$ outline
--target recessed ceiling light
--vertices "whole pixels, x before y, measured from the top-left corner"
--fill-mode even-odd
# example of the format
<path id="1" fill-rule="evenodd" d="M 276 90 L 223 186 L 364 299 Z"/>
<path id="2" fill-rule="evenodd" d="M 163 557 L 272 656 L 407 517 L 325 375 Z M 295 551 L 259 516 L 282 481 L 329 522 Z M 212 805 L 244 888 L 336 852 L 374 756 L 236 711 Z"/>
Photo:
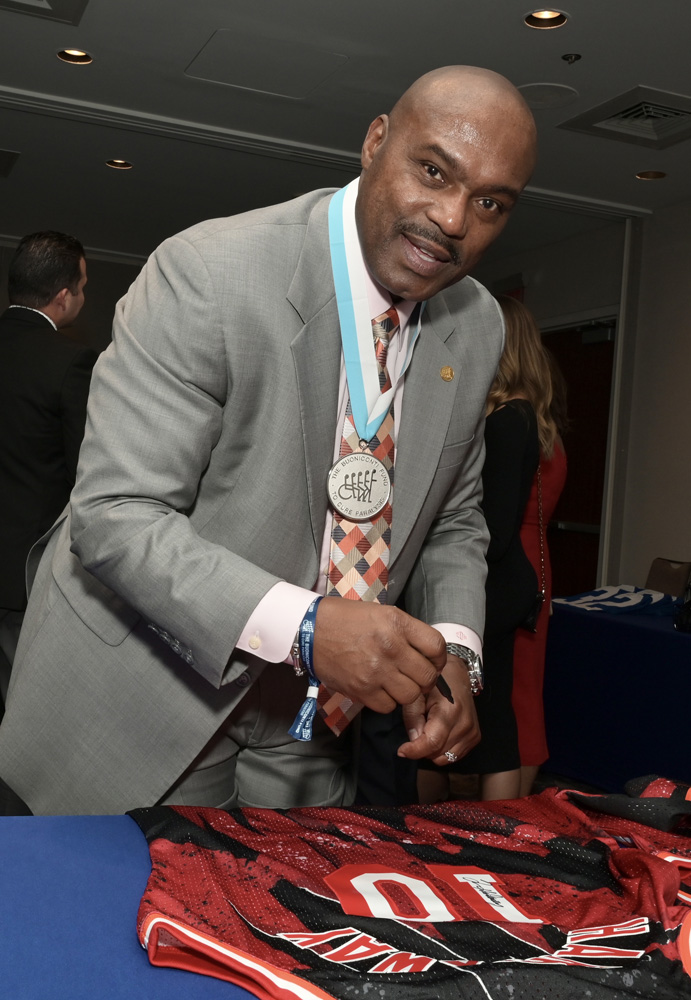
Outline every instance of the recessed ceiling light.
<path id="1" fill-rule="evenodd" d="M 519 86 L 519 90 L 530 107 L 535 110 L 564 107 L 577 99 L 580 95 L 576 89 L 562 84 L 548 83 L 534 83 Z"/>
<path id="2" fill-rule="evenodd" d="M 133 164 L 125 160 L 121 159 L 112 159 L 105 162 L 107 166 L 115 169 L 124 170 L 128 170 L 133 168 Z"/>
<path id="3" fill-rule="evenodd" d="M 83 50 L 70 48 L 58 51 L 57 56 L 61 60 L 74 65 L 85 65 L 89 64 L 93 61 L 91 56 Z"/>
<path id="4" fill-rule="evenodd" d="M 555 28 L 564 25 L 567 21 L 567 15 L 560 11 L 548 9 L 539 9 L 528 13 L 524 19 L 526 25 L 533 28 L 544 29 Z"/>
<path id="5" fill-rule="evenodd" d="M 636 174 L 636 178 L 642 180 L 657 180 L 662 179 L 666 177 L 666 173 L 661 171 L 649 170 L 641 171 Z"/>

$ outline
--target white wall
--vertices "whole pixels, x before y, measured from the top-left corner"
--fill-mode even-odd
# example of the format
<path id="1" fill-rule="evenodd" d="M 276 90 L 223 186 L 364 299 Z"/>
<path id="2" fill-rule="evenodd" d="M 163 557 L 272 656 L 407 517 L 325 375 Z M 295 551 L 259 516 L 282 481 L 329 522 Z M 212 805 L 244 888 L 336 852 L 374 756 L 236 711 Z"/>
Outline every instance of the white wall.
<path id="1" fill-rule="evenodd" d="M 691 430 L 691 200 L 657 212 L 638 225 L 640 229 L 640 272 L 634 272 L 633 304 L 619 333 L 626 338 L 620 372 L 617 450 L 612 456 L 614 467 L 611 556 L 604 582 L 644 585 L 651 562 L 657 556 L 683 561 L 691 560 L 691 469 L 689 437 Z M 492 262 L 474 272 L 490 289 L 500 290 L 503 279 L 520 274 L 525 286 L 525 301 L 543 326 L 573 315 L 589 316 L 616 312 L 620 301 L 625 224 L 615 223 L 553 245 Z"/>
<path id="2" fill-rule="evenodd" d="M 642 260 L 625 497 L 622 537 L 621 580 L 643 585 L 652 559 L 658 556 L 685 561 L 691 560 L 691 470 L 689 434 L 691 427 L 691 201 L 657 212 L 643 227 Z"/>
<path id="3" fill-rule="evenodd" d="M 549 325 L 566 318 L 577 317 L 583 319 L 596 315 L 610 315 L 618 310 L 620 296 L 624 234 L 624 222 L 609 222 L 598 228 L 583 232 L 557 243 L 482 264 L 472 273 L 493 292 L 505 290 L 502 286 L 505 279 L 520 274 L 525 288 L 525 303 L 533 312 L 541 326 Z"/>
<path id="4" fill-rule="evenodd" d="M 565 226 L 570 225 L 572 235 L 556 243 L 487 262 L 475 273 L 495 294 L 520 286 L 524 287 L 524 300 L 543 329 L 565 327 L 619 316 L 622 293 L 622 277 L 627 239 L 627 224 L 625 220 L 612 221 L 590 216 L 582 219 L 582 231 L 573 233 L 573 220 L 565 220 Z M 604 486 L 603 511 L 598 578 L 599 582 L 611 582 L 612 572 L 618 578 L 621 549 L 621 528 L 623 505 L 623 481 L 626 471 L 626 423 L 629 409 L 627 392 L 621 390 L 621 377 L 614 377 L 613 398 L 618 408 L 613 405 L 609 421 L 605 419 L 599 429 L 601 446 L 610 448 Z M 616 372 L 625 373 L 631 383 L 632 364 L 625 351 L 627 342 L 623 328 L 618 331 Z M 620 414 L 624 409 L 623 426 Z"/>

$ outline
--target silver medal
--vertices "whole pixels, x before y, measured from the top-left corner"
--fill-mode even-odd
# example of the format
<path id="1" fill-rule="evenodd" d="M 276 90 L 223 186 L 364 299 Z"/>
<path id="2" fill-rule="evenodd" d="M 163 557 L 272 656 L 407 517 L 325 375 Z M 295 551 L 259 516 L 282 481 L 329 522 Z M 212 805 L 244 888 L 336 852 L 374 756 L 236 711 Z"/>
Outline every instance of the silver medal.
<path id="1" fill-rule="evenodd" d="M 327 478 L 327 490 L 330 502 L 335 511 L 349 520 L 357 522 L 370 520 L 382 511 L 390 498 L 391 490 L 391 479 L 388 471 L 380 460 L 367 452 L 355 452 L 342 458 L 333 465 Z"/>

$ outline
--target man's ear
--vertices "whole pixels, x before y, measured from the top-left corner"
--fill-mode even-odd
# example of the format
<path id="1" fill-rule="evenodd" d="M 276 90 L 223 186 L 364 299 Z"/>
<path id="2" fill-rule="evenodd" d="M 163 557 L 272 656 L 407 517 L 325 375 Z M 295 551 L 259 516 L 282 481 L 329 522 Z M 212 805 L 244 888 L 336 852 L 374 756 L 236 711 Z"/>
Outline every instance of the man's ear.
<path id="1" fill-rule="evenodd" d="M 388 133 L 389 121 L 388 115 L 380 115 L 370 125 L 363 144 L 361 154 L 361 165 L 365 169 L 369 166 L 378 149 L 384 141 Z"/>
<path id="2" fill-rule="evenodd" d="M 59 311 L 64 312 L 66 309 L 67 298 L 70 293 L 69 289 L 65 287 L 58 292 L 54 297 L 52 303 Z"/>

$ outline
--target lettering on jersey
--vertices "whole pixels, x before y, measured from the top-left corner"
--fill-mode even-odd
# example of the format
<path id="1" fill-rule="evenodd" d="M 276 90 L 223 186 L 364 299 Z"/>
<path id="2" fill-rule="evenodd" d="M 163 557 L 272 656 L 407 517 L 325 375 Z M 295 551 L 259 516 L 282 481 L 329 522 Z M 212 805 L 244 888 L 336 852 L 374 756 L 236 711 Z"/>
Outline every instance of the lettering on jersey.
<path id="1" fill-rule="evenodd" d="M 567 933 L 567 944 L 577 944 L 581 942 L 621 936 L 630 936 L 636 934 L 648 934 L 650 929 L 648 917 L 637 917 L 620 924 L 597 926 L 574 930 Z"/>
<path id="2" fill-rule="evenodd" d="M 591 963 L 584 961 L 570 960 L 564 956 L 559 956 L 556 954 L 547 954 L 531 957 L 524 960 L 525 964 L 546 965 L 574 966 L 598 969 L 607 968 L 615 968 L 620 967 L 615 963 L 604 965 L 601 963 Z"/>
<path id="3" fill-rule="evenodd" d="M 503 884 L 497 876 L 477 867 L 458 867 L 446 865 L 431 865 L 425 865 L 433 875 L 450 885 L 477 914 L 482 920 L 496 922 L 529 923 L 545 923 L 540 917 L 531 917 L 511 900 L 501 887 Z"/>
<path id="4" fill-rule="evenodd" d="M 448 914 L 457 913 L 451 899 L 443 899 L 435 886 L 425 880 L 411 877 L 384 867 L 348 864 L 324 879 L 337 895 L 342 908 L 351 915 L 408 921 L 430 922 L 436 913 Z M 429 956 L 400 951 L 396 947 L 348 926 L 323 932 L 300 931 L 276 935 L 302 948 L 312 950 L 328 961 L 342 964 L 376 962 L 366 972 L 385 974 L 425 972 L 439 961 Z M 564 945 L 552 953 L 538 954 L 522 960 L 525 964 L 568 965 L 601 968 L 605 959 L 608 967 L 618 967 L 644 955 L 644 948 L 622 948 L 604 943 L 615 938 L 650 934 L 648 917 L 635 917 L 619 923 L 575 929 L 567 933 Z M 497 877 L 479 868 L 441 865 L 427 865 L 431 875 L 453 888 L 481 917 L 501 926 L 501 922 L 543 923 L 542 919 L 526 916 L 505 894 Z M 386 892 L 387 882 L 402 890 L 415 915 L 400 916 L 395 912 L 403 907 Z M 477 960 L 457 957 L 439 960 L 441 964 L 461 968 L 477 964 Z M 344 937 L 349 938 L 338 946 L 329 948 L 330 943 Z M 461 915 L 441 918 L 462 920 Z"/>
<path id="5" fill-rule="evenodd" d="M 436 960 L 432 958 L 408 952 L 396 952 L 368 970 L 368 973 L 376 973 L 395 974 L 427 971 L 432 965 L 436 964 Z"/>
<path id="6" fill-rule="evenodd" d="M 628 949 L 621 949 L 614 947 L 609 947 L 602 945 L 584 945 L 580 944 L 568 945 L 552 953 L 554 957 L 564 957 L 571 958 L 575 957 L 592 959 L 595 958 L 609 958 L 627 960 L 639 958 L 644 954 L 644 950 Z"/>
<path id="7" fill-rule="evenodd" d="M 382 866 L 370 865 L 347 865 L 326 876 L 324 880 L 335 893 L 344 912 L 352 916 L 362 916 L 420 922 L 440 922 L 459 921 L 464 919 L 452 902 L 445 900 L 437 889 L 428 881 L 401 873 Z M 408 905 L 404 908 L 391 890 L 392 885 L 399 887 Z"/>
<path id="8" fill-rule="evenodd" d="M 355 935 L 359 933 L 356 928 L 348 927 L 349 928 L 337 929 L 319 933 L 305 931 L 303 932 L 286 932 L 279 936 L 290 941 L 300 948 L 315 950 L 318 946 L 331 941 L 337 938 L 350 935 Z"/>
<path id="9" fill-rule="evenodd" d="M 443 895 L 432 882 L 376 865 L 347 865 L 324 877 L 325 881 L 336 894 L 344 912 L 352 916 L 362 916 L 420 922 L 438 922 L 461 921 L 465 919 L 453 897 L 458 895 L 482 920 L 496 922 L 529 923 L 544 923 L 541 917 L 531 916 L 515 904 L 503 890 L 501 881 L 490 872 L 473 866 L 425 865 L 430 873 L 453 890 L 453 896 Z M 402 890 L 406 905 L 392 893 L 392 884 Z"/>
<path id="10" fill-rule="evenodd" d="M 367 934 L 361 933 L 350 941 L 346 942 L 340 947 L 334 950 L 323 953 L 321 957 L 337 963 L 346 963 L 368 959 L 389 953 L 393 950 L 391 946 L 381 942 Z"/>
<path id="11" fill-rule="evenodd" d="M 617 963 L 640 958 L 644 953 L 644 949 L 633 949 L 619 948 L 598 943 L 584 943 L 621 936 L 648 935 L 650 930 L 648 917 L 637 917 L 619 924 L 598 926 L 578 929 L 568 932 L 565 945 L 550 955 L 536 956 L 526 961 L 539 964 L 553 964 L 560 963 L 567 964 L 588 965 L 582 959 L 614 959 Z"/>
<path id="12" fill-rule="evenodd" d="M 402 952 L 391 946 L 353 928 L 349 927 L 322 933 L 296 932 L 278 934 L 277 937 L 287 940 L 300 947 L 314 951 L 329 961 L 342 964 L 387 956 L 372 967 L 368 968 L 366 972 L 389 973 L 418 972 L 426 971 L 438 961 L 432 957 L 409 952 Z M 351 939 L 338 948 L 323 952 L 320 947 L 329 941 L 347 935 L 352 935 Z M 461 959 L 460 964 L 468 964 Z"/>
<path id="13" fill-rule="evenodd" d="M 302 948 L 314 951 L 321 957 L 337 964 L 348 964 L 379 959 L 375 965 L 367 968 L 367 973 L 407 973 L 424 972 L 437 963 L 462 968 L 484 963 L 461 957 L 437 960 L 429 956 L 399 951 L 396 947 L 350 927 L 345 927 L 326 932 L 286 932 L 275 935 Z M 581 943 L 598 937 L 606 938 L 620 935 L 647 934 L 649 929 L 648 918 L 635 918 L 619 925 L 585 928 L 568 932 L 566 943 L 554 952 L 513 960 L 528 964 L 581 966 L 591 968 L 603 968 L 602 960 L 610 960 L 605 967 L 619 967 L 642 956 L 645 950 L 619 948 L 597 943 Z M 324 947 L 334 940 L 346 936 L 350 938 L 338 947 L 324 951 Z M 687 920 L 685 946 L 688 954 L 691 922 Z"/>

